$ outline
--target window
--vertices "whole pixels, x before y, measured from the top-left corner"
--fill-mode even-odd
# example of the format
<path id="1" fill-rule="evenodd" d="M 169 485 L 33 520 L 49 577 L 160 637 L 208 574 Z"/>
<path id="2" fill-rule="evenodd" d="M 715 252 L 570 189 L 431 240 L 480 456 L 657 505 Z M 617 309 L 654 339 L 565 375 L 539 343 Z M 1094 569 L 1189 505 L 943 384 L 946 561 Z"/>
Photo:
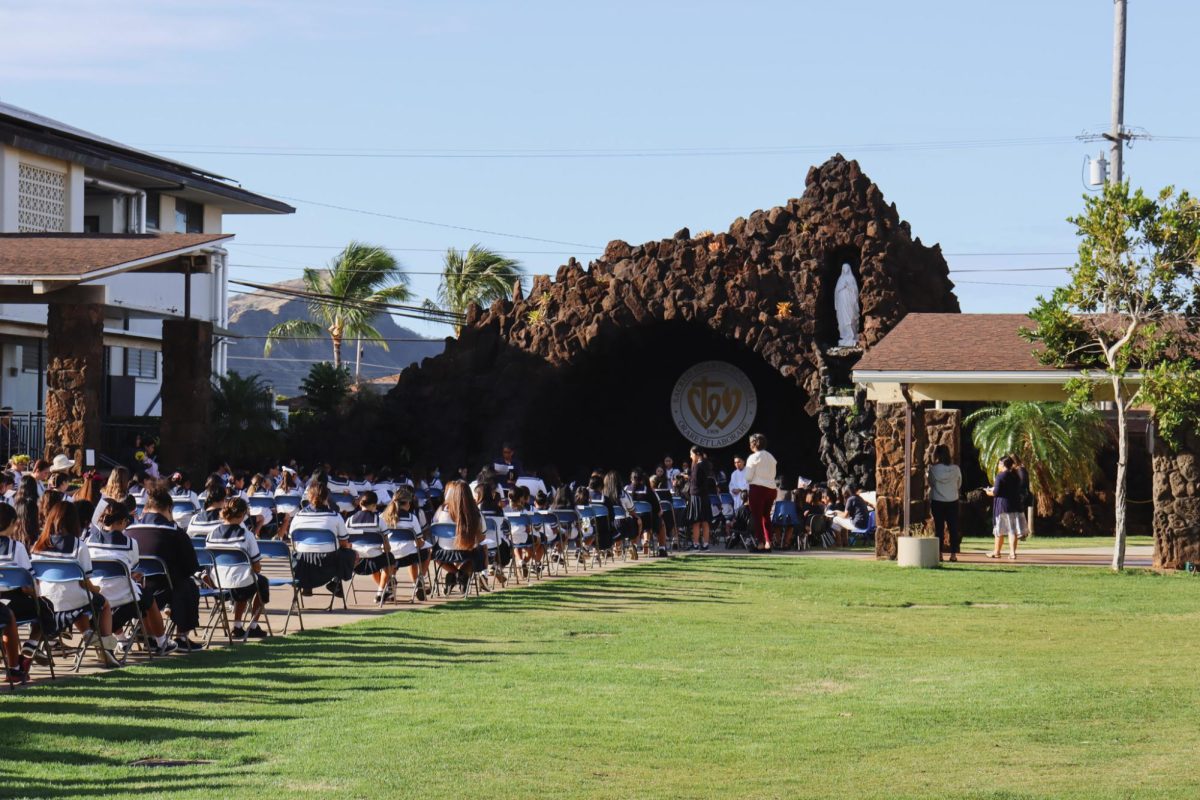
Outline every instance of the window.
<path id="1" fill-rule="evenodd" d="M 26 233 L 49 232 L 65 232 L 67 228 L 66 210 L 67 190 L 67 173 L 22 162 L 18 166 L 18 232 Z"/>
<path id="2" fill-rule="evenodd" d="M 100 233 L 100 219 L 99 215 L 85 215 L 83 219 L 83 233 Z"/>
<path id="3" fill-rule="evenodd" d="M 38 373 L 42 371 L 45 365 L 44 361 L 45 347 L 44 343 L 40 340 L 25 340 L 22 344 L 22 371 L 28 373 Z"/>
<path id="4" fill-rule="evenodd" d="M 203 204 L 176 198 L 176 223 L 175 228 L 177 233 L 203 233 Z"/>
<path id="5" fill-rule="evenodd" d="M 160 230 L 161 195 L 157 192 L 147 190 L 145 200 L 145 223 L 147 229 Z"/>
<path id="6" fill-rule="evenodd" d="M 149 379 L 158 379 L 158 353 L 153 350 L 138 348 L 125 348 L 125 375 L 138 378 Z"/>

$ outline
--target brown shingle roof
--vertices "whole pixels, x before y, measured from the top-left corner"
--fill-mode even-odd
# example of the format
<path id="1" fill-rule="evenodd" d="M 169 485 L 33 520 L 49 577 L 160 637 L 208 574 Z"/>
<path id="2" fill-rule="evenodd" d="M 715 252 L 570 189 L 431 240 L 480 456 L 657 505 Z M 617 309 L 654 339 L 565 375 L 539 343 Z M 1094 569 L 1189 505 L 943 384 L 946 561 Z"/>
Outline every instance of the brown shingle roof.
<path id="1" fill-rule="evenodd" d="M 231 234 L 0 234 L 0 276 L 61 280 L 82 279 L 94 273 L 110 271 L 130 263 L 150 259 L 166 260 L 174 255 L 197 249 L 204 245 L 230 238 Z"/>
<path id="2" fill-rule="evenodd" d="M 1035 323 L 1023 314 L 956 314 L 910 313 L 877 344 L 868 351 L 854 368 L 856 372 L 867 371 L 900 372 L 923 371 L 1039 371 L 1056 369 L 1039 363 L 1034 354 L 1035 345 L 1021 338 L 1018 331 L 1022 328 L 1033 328 Z"/>

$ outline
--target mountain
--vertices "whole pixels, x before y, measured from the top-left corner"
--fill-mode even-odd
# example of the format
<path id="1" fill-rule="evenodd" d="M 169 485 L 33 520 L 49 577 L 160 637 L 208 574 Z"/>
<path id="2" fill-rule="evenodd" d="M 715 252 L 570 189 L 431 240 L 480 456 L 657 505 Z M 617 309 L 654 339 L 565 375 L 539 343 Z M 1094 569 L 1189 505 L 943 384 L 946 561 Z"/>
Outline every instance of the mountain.
<path id="1" fill-rule="evenodd" d="M 294 318 L 308 318 L 305 301 L 259 292 L 231 295 L 229 303 L 229 329 L 238 336 L 230 345 L 228 368 L 244 375 L 257 373 L 275 387 L 275 393 L 290 397 L 300 394 L 299 386 L 314 362 L 333 359 L 329 338 L 310 341 L 286 341 L 275 345 L 269 358 L 263 359 L 263 348 L 268 330 L 279 322 Z M 411 364 L 443 352 L 443 340 L 426 338 L 396 323 L 390 315 L 377 319 L 375 326 L 385 339 L 415 341 L 387 341 L 388 351 L 377 344 L 364 344 L 361 375 L 364 381 L 398 373 Z M 343 345 L 343 358 L 353 374 L 356 343 L 347 340 Z M 303 289 L 303 283 L 299 279 L 273 284 L 282 288 Z"/>

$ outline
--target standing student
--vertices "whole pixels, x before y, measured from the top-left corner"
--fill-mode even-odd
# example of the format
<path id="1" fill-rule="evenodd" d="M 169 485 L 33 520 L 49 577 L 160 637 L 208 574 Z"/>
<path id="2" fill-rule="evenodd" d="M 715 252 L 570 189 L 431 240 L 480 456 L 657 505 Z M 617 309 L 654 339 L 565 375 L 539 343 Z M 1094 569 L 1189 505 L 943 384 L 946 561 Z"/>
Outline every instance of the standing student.
<path id="1" fill-rule="evenodd" d="M 80 536 L 79 520 L 70 505 L 61 502 L 52 507 L 44 520 L 41 534 L 32 548 L 32 557 L 75 562 L 81 569 L 86 578 L 75 583 L 38 581 L 40 594 L 49 600 L 54 609 L 57 625 L 61 628 L 72 624 L 90 640 L 92 636 L 99 635 L 102 653 L 102 663 L 109 667 L 121 666 L 114 653 L 117 641 L 113 635 L 111 606 L 90 579 L 92 571 L 90 555 Z"/>
<path id="2" fill-rule="evenodd" d="M 985 491 L 993 499 L 994 535 L 994 547 L 992 552 L 988 554 L 988 558 L 999 558 L 1005 536 L 1009 541 L 1009 560 L 1016 560 L 1017 542 L 1024 528 L 1024 514 L 1021 505 L 1023 489 L 1020 476 L 1015 470 L 1012 456 L 1005 456 L 999 464 L 993 486 Z"/>
<path id="3" fill-rule="evenodd" d="M 130 581 L 123 577 L 101 578 L 96 585 L 112 607 L 112 626 L 114 631 L 120 631 L 141 612 L 147 634 L 154 639 L 154 655 L 166 655 L 178 649 L 178 645 L 166 637 L 166 626 L 152 591 L 143 592 L 133 578 L 138 575 L 139 549 L 137 542 L 124 533 L 133 519 L 123 504 L 109 504 L 102 514 L 98 525 L 92 528 L 86 542 L 89 555 L 93 561 L 100 559 L 118 561 L 124 564 L 130 574 Z"/>
<path id="4" fill-rule="evenodd" d="M 949 561 L 955 562 L 961 547 L 961 534 L 959 526 L 959 497 L 961 493 L 962 478 L 960 468 L 952 463 L 949 447 L 944 444 L 936 446 L 934 453 L 934 462 L 927 471 L 931 508 L 934 525 L 934 532 L 940 543 L 942 553 L 948 553 Z"/>
<path id="5" fill-rule="evenodd" d="M 733 460 L 734 468 L 729 477 L 728 487 L 733 500 L 735 511 L 747 502 L 749 485 L 745 475 L 746 461 L 742 456 L 738 455 Z"/>
<path id="6" fill-rule="evenodd" d="M 766 551 L 771 550 L 771 510 L 777 496 L 777 464 L 773 455 L 767 451 L 767 439 L 762 433 L 754 433 L 749 440 L 751 454 L 745 463 L 744 476 L 748 486 L 747 501 L 751 515 L 751 533 Z"/>
<path id="7" fill-rule="evenodd" d="M 213 550 L 230 549 L 239 550 L 246 555 L 248 562 L 226 566 L 217 565 L 217 576 L 222 589 L 228 590 L 234 605 L 232 637 L 236 640 L 245 640 L 249 638 L 264 638 L 268 635 L 259 625 L 258 620 L 264 611 L 265 603 L 269 602 L 269 581 L 261 572 L 261 557 L 256 538 L 245 525 L 249 510 L 248 502 L 239 496 L 227 499 L 220 513 L 221 524 L 206 536 L 206 547 Z M 251 601 L 251 619 L 248 630 L 242 626 L 242 619 Z"/>
<path id="8" fill-rule="evenodd" d="M 709 497 L 714 479 L 711 464 L 699 446 L 692 446 L 691 451 L 691 466 L 688 482 L 688 499 L 687 520 L 691 527 L 692 539 L 691 549 L 707 551 L 710 545 L 712 514 L 712 509 Z"/>

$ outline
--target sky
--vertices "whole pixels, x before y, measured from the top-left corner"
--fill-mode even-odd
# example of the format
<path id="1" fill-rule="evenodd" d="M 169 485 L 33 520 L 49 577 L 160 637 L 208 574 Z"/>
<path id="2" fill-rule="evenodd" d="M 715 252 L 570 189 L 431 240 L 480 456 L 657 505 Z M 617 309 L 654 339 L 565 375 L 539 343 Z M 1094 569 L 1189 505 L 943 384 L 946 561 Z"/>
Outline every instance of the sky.
<path id="1" fill-rule="evenodd" d="M 352 238 L 395 248 L 418 297 L 433 297 L 444 248 L 480 243 L 521 259 L 528 274 L 552 273 L 573 254 L 585 263 L 614 238 L 636 243 L 667 237 L 680 228 L 726 230 L 734 219 L 801 195 L 807 169 L 837 152 L 856 158 L 925 244 L 942 244 L 965 312 L 1021 312 L 1065 276 L 1061 271 L 1014 271 L 1072 264 L 1076 240 L 1066 218 L 1081 209 L 1085 158 L 1104 146 L 1074 138 L 1107 130 L 1110 113 L 1113 7 L 1111 0 L 1011 0 L 1005 3 L 872 0 L 761 2 L 467 2 L 228 0 L 96 3 L 85 0 L 0 1 L 0 99 L 108 137 L 204 167 L 297 206 L 295 216 L 226 216 L 234 279 L 270 282 L 296 277 L 304 266 L 321 266 Z M 1200 4 L 1188 0 L 1129 3 L 1126 125 L 1161 138 L 1137 141 L 1126 155 L 1126 177 L 1154 191 L 1169 183 L 1200 192 L 1200 115 L 1193 50 Z M 423 335 L 449 335 L 441 325 L 403 321 Z"/>

